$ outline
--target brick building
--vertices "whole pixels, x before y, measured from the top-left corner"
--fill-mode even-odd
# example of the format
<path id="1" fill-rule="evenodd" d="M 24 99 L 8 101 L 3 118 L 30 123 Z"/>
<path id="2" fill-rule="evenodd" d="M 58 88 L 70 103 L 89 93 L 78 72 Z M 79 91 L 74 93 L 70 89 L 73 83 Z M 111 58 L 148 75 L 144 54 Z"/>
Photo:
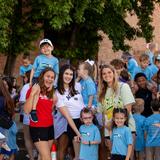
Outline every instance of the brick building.
<path id="1" fill-rule="evenodd" d="M 99 63 L 105 62 L 109 62 L 112 59 L 120 56 L 121 52 L 113 52 L 112 47 L 112 43 L 104 33 L 100 31 L 99 33 L 102 34 L 103 38 L 103 40 L 99 43 L 99 47 L 98 58 Z M 153 15 L 153 23 L 152 23 L 155 28 L 154 33 L 154 39 L 153 41 L 158 43 L 159 45 L 160 43 L 160 8 L 157 4 L 155 7 L 155 9 Z M 143 38 L 139 38 L 134 41 L 131 41 L 127 42 L 131 47 L 132 45 L 132 49 L 134 52 L 136 57 L 137 57 L 139 53 L 143 53 L 145 50 L 146 44 L 144 39 Z M 16 76 L 17 77 L 19 73 L 19 67 L 21 64 L 22 59 L 22 55 L 21 55 L 17 57 L 17 59 L 14 71 L 14 76 Z M 137 21 L 137 17 L 135 16 L 131 16 L 127 15 L 129 16 L 125 19 L 133 26 L 136 26 Z M 6 57 L 4 56 L 0 56 L 0 73 L 3 73 L 6 61 Z M 35 51 L 31 53 L 31 57 L 32 61 L 33 61 L 35 57 L 38 53 L 38 50 L 35 50 Z M 35 46 L 38 46 L 39 44 L 39 39 L 36 43 L 35 41 Z"/>

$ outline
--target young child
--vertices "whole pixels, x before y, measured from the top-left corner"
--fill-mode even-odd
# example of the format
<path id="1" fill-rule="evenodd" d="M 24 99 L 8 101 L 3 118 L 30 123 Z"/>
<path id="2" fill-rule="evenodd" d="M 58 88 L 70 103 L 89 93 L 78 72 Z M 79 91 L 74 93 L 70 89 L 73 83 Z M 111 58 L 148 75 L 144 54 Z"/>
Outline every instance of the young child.
<path id="1" fill-rule="evenodd" d="M 36 58 L 34 62 L 33 67 L 31 71 L 30 78 L 30 84 L 33 84 L 38 83 L 38 78 L 40 74 L 45 68 L 49 67 L 53 69 L 56 74 L 56 79 L 54 84 L 56 87 L 56 84 L 59 72 L 59 62 L 57 58 L 52 55 L 52 50 L 53 52 L 54 47 L 52 43 L 49 39 L 44 39 L 40 41 L 40 50 L 41 54 L 38 56 Z M 31 120 L 35 122 L 35 123 L 39 121 L 38 120 L 36 113 L 36 105 L 33 104 L 32 110 L 30 114 L 31 116 Z"/>
<path id="2" fill-rule="evenodd" d="M 151 102 L 151 106 L 153 111 L 153 113 L 150 117 L 146 118 L 145 125 L 146 141 L 146 160 L 153 160 L 151 159 L 159 160 L 160 158 L 160 128 L 157 126 L 153 124 L 155 124 L 160 123 L 160 101 L 157 99 L 156 99 Z"/>
<path id="3" fill-rule="evenodd" d="M 128 71 L 131 76 L 132 78 L 133 76 L 134 68 L 138 66 L 137 62 L 133 56 L 133 55 L 128 52 L 123 52 L 121 57 L 123 60 L 123 61 L 126 65 Z"/>
<path id="4" fill-rule="evenodd" d="M 81 126 L 79 130 L 81 134 L 82 138 L 81 136 L 80 148 L 80 152 L 79 159 L 84 160 L 98 160 L 98 144 L 100 144 L 101 140 L 99 129 L 93 124 L 93 114 L 92 110 L 88 108 L 83 108 L 80 114 L 81 119 L 84 124 L 82 125 Z M 76 140 L 76 137 L 75 138 Z"/>
<path id="5" fill-rule="evenodd" d="M 95 108 L 97 106 L 96 85 L 92 78 L 93 72 L 93 67 L 88 62 L 84 62 L 80 64 L 78 70 L 78 75 L 81 79 L 80 82 L 82 89 L 81 93 L 82 95 L 85 106 L 88 106 L 90 108 Z"/>
<path id="6" fill-rule="evenodd" d="M 147 87 L 148 82 L 147 81 L 146 75 L 143 73 L 137 73 L 134 80 L 135 80 L 137 87 L 138 85 L 138 89 L 135 93 L 135 97 L 137 98 L 141 98 L 143 99 L 145 103 L 144 104 L 144 111 L 142 113 L 143 116 L 147 117 L 151 115 L 152 113 L 151 104 L 150 106 L 152 99 L 152 93 Z"/>
<path id="7" fill-rule="evenodd" d="M 131 158 L 132 148 L 133 143 L 131 131 L 128 126 L 128 118 L 127 109 L 119 108 L 114 108 L 113 112 L 112 127 L 111 141 L 112 143 L 111 156 L 111 160 L 129 160 L 130 156 Z"/>
<path id="8" fill-rule="evenodd" d="M 6 141 L 6 137 L 0 132 L 0 148 L 2 148 L 8 151 L 12 151 L 11 150 L 5 141 Z"/>
<path id="9" fill-rule="evenodd" d="M 136 141 L 135 146 L 136 156 L 138 160 L 144 160 L 144 152 L 145 146 L 144 133 L 144 129 L 145 117 L 140 114 L 143 112 L 144 108 L 144 100 L 141 98 L 137 98 L 135 100 L 136 102 L 133 106 L 133 114 L 134 112 L 133 116 L 136 124 Z"/>
<path id="10" fill-rule="evenodd" d="M 151 81 L 151 79 L 153 75 L 152 71 L 149 66 L 149 56 L 146 54 L 141 54 L 139 59 L 140 63 L 140 65 L 134 68 L 133 76 L 132 79 L 134 79 L 135 75 L 138 73 L 144 73 L 146 76 L 148 81 Z"/>
<path id="11" fill-rule="evenodd" d="M 52 50 L 53 52 L 54 47 L 52 43 L 49 39 L 44 39 L 42 40 L 41 40 L 39 45 L 40 49 L 40 53 L 42 53 L 38 56 L 37 56 L 34 62 L 32 70 L 31 69 L 30 84 L 32 84 L 37 83 L 38 79 L 39 76 L 42 71 L 47 67 L 53 68 L 54 72 L 55 71 L 57 77 L 59 73 L 59 62 L 57 58 L 52 55 Z"/>
<path id="12" fill-rule="evenodd" d="M 22 76 L 23 77 L 26 72 L 31 70 L 32 69 L 32 65 L 30 59 L 30 55 L 28 54 L 24 54 L 22 58 L 22 64 L 24 65 L 20 66 L 20 71 L 19 72 L 20 76 Z"/>

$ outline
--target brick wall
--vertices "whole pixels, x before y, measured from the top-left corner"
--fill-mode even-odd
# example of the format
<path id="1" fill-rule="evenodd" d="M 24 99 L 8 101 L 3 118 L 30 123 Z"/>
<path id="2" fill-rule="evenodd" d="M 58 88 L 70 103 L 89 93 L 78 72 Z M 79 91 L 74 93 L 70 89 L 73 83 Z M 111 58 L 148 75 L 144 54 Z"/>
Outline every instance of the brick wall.
<path id="1" fill-rule="evenodd" d="M 103 39 L 99 44 L 99 48 L 98 57 L 99 63 L 109 62 L 111 59 L 120 57 L 121 53 L 120 51 L 118 52 L 113 52 L 112 48 L 112 44 L 111 42 L 105 34 L 101 31 L 98 33 L 103 35 Z M 154 37 L 153 41 L 159 43 L 160 45 L 160 7 L 157 5 L 153 14 L 153 23 L 152 23 L 155 28 L 154 33 Z M 146 44 L 144 39 L 140 38 L 139 38 L 134 41 L 132 41 L 126 42 L 132 46 L 132 51 L 134 51 L 136 57 L 141 53 L 145 51 L 145 48 Z M 17 77 L 19 73 L 19 66 L 21 65 L 22 59 L 22 55 L 21 55 L 17 57 L 16 64 L 14 70 L 14 76 L 16 76 Z M 39 42 L 41 38 L 42 40 L 43 34 L 34 44 L 37 48 L 35 51 L 31 52 L 31 56 L 32 62 L 38 53 L 38 48 Z M 135 16 L 131 16 L 127 15 L 129 16 L 125 19 L 133 26 L 136 26 L 137 21 L 137 17 Z M 0 73 L 3 73 L 6 61 L 6 57 L 4 56 L 0 56 Z"/>

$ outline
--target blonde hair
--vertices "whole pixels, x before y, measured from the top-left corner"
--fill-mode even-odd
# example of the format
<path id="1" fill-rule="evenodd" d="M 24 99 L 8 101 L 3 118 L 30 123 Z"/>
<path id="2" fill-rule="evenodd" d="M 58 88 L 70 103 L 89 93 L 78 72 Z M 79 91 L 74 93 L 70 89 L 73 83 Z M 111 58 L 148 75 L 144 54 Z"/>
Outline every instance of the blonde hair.
<path id="1" fill-rule="evenodd" d="M 137 103 L 133 104 L 133 112 L 136 113 L 142 113 L 144 110 L 144 100 L 141 98 L 136 98 L 135 101 Z"/>
<path id="2" fill-rule="evenodd" d="M 103 69 L 108 68 L 113 72 L 114 76 L 112 86 L 112 88 L 115 94 L 116 93 L 117 95 L 118 89 L 118 79 L 116 71 L 111 65 L 105 64 L 106 65 L 101 65 L 100 69 L 100 73 L 99 88 L 99 102 L 100 102 L 102 103 L 105 97 L 106 92 L 108 88 L 108 86 L 107 82 L 104 81 L 102 77 L 102 75 Z"/>
<path id="3" fill-rule="evenodd" d="M 146 61 L 144 60 L 149 60 L 149 55 L 145 53 L 144 53 L 140 55 L 139 60 L 141 62 Z"/>

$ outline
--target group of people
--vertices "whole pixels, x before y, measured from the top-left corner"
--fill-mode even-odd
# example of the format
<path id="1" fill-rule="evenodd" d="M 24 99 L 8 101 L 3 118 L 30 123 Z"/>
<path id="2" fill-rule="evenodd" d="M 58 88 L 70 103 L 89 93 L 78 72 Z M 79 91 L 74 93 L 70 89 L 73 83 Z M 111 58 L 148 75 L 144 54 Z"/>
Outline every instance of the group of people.
<path id="1" fill-rule="evenodd" d="M 80 63 L 77 69 L 69 64 L 65 64 L 59 68 L 59 61 L 52 53 L 54 47 L 51 41 L 47 39 L 43 39 L 39 44 L 40 54 L 31 66 L 29 57 L 25 55 L 23 58 L 23 66 L 20 67 L 20 75 L 22 76 L 24 85 L 21 90 L 19 98 L 19 105 L 21 106 L 23 117 L 24 135 L 25 145 L 29 155 L 29 160 L 34 160 L 34 151 L 37 150 L 39 160 L 51 160 L 51 148 L 53 143 L 57 145 L 57 160 L 64 160 L 69 152 L 73 160 L 88 160 L 92 159 L 97 160 L 105 157 L 112 160 L 132 160 L 136 159 L 143 160 L 160 160 L 160 106 L 159 91 L 160 85 L 159 81 L 160 73 L 160 55 L 154 55 L 154 44 L 150 44 L 149 52 L 140 55 L 139 64 L 129 52 L 123 52 L 121 59 L 114 59 L 108 64 L 102 64 L 97 68 L 93 61 L 87 60 Z M 14 112 L 14 104 L 11 98 L 11 94 L 5 84 L 5 80 L 0 80 L 0 99 L 2 102 L 0 106 L 0 115 L 8 114 L 13 123 L 8 129 L 0 125 L 0 132 L 4 135 L 1 150 L 0 159 L 3 159 L 5 153 L 9 155 L 10 160 L 14 159 L 14 154 L 17 150 L 16 141 L 16 125 L 13 120 Z M 107 157 L 101 152 L 104 150 L 103 142 L 104 140 L 109 153 Z M 73 154 L 69 149 L 73 148 Z"/>

